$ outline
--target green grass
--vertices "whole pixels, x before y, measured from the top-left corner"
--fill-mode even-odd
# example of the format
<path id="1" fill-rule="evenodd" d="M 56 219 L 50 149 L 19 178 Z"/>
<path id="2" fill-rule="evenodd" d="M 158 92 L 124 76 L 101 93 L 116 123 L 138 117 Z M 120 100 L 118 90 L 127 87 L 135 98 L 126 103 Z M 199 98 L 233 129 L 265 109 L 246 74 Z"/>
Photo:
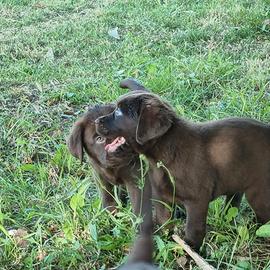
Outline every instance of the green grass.
<path id="1" fill-rule="evenodd" d="M 0 0 L 0 205 L 0 269 L 103 269 L 119 265 L 125 260 L 128 248 L 134 240 L 136 223 L 129 207 L 120 209 L 118 217 L 112 216 L 101 209 L 101 204 L 94 180 L 95 176 L 89 165 L 81 165 L 69 155 L 65 146 L 65 139 L 72 124 L 88 104 L 111 102 L 124 92 L 118 88 L 119 80 L 128 77 L 136 77 L 156 93 L 168 100 L 181 116 L 197 121 L 222 118 L 229 116 L 247 116 L 270 123 L 270 49 L 269 0 L 220 0 L 204 1 L 152 0 L 60 1 Z M 256 236 L 256 225 L 252 220 L 254 216 L 247 203 L 243 203 L 235 225 L 231 225 L 227 218 L 222 216 L 222 198 L 211 204 L 208 217 L 208 232 L 204 245 L 207 261 L 218 269 L 270 269 L 270 241 Z M 160 231 L 155 234 L 155 258 L 162 269 L 178 269 L 177 258 L 184 256 L 166 231 Z M 27 231 L 26 244 L 22 245 L 7 236 L 7 231 L 20 228 Z M 120 40 L 109 36 L 107 31 L 118 26 Z M 177 227 L 183 236 L 183 221 Z"/>

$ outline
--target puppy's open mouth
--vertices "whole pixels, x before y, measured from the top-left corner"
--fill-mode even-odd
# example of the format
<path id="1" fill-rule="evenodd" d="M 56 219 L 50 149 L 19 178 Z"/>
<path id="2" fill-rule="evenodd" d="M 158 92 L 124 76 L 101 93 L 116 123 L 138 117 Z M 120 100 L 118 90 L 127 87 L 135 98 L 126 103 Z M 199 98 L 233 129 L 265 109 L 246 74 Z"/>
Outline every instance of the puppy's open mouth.
<path id="1" fill-rule="evenodd" d="M 107 144 L 106 143 L 105 150 L 108 152 L 115 152 L 118 147 L 124 144 L 125 144 L 126 141 L 124 137 L 118 137 L 116 138 L 111 142 Z"/>

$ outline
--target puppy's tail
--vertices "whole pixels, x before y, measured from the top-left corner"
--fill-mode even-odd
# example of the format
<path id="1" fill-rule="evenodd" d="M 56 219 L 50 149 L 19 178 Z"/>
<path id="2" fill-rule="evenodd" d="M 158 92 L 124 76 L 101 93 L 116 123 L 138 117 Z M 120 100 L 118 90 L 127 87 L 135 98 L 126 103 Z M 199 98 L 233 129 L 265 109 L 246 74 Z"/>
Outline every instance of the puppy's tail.
<path id="1" fill-rule="evenodd" d="M 140 83 L 136 80 L 131 78 L 123 80 L 120 83 L 120 87 L 123 88 L 131 90 L 129 91 L 134 91 L 138 90 L 145 91 L 149 92 L 149 90 L 147 89 Z"/>

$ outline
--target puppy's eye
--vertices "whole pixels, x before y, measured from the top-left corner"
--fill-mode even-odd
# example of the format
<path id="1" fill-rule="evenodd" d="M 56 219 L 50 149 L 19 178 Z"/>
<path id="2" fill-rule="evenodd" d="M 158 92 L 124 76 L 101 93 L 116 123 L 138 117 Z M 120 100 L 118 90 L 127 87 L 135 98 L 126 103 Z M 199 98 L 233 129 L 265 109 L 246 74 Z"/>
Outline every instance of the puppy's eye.
<path id="1" fill-rule="evenodd" d="M 117 108 L 114 113 L 115 117 L 119 117 L 123 115 L 123 114 L 120 108 Z"/>
<path id="2" fill-rule="evenodd" d="M 97 136 L 95 140 L 96 140 L 96 143 L 104 143 L 105 142 L 105 138 L 101 136 Z"/>

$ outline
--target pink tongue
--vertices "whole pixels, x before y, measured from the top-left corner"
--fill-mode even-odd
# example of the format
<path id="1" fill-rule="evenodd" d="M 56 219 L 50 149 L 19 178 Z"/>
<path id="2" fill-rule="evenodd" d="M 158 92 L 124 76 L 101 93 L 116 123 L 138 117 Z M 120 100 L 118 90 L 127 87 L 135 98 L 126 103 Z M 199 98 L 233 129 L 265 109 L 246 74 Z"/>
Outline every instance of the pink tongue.
<path id="1" fill-rule="evenodd" d="M 108 143 L 105 147 L 105 150 L 109 152 L 113 152 L 121 145 L 125 143 L 125 138 L 123 137 L 117 137 L 114 141 L 109 144 Z"/>

